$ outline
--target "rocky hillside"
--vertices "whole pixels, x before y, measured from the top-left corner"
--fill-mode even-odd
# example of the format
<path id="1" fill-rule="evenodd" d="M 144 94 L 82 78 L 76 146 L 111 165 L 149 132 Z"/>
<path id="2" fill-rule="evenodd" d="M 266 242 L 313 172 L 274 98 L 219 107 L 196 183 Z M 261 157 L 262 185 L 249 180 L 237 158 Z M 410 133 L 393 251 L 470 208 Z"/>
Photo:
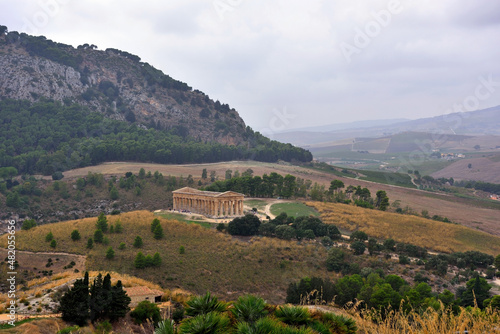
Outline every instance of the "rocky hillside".
<path id="1" fill-rule="evenodd" d="M 173 130 L 179 136 L 189 136 L 200 141 L 234 145 L 245 145 L 247 140 L 247 129 L 244 122 L 235 110 L 224 104 L 212 100 L 201 91 L 194 90 L 185 83 L 175 80 L 148 64 L 141 61 L 139 57 L 117 49 L 97 50 L 95 46 L 86 44 L 76 48 L 49 40 L 42 36 L 36 37 L 9 31 L 4 27 L 0 39 L 0 98 L 24 99 L 34 102 L 44 97 L 68 104 L 77 103 L 103 114 L 108 118 L 137 123 L 148 128 Z"/>

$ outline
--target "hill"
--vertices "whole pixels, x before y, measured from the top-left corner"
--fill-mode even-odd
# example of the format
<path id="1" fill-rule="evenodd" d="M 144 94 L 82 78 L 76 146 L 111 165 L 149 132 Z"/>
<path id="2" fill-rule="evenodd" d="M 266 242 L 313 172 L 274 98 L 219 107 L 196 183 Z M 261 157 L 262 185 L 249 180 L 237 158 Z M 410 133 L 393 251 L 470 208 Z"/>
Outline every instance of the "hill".
<path id="1" fill-rule="evenodd" d="M 496 157 L 496 161 L 486 157 L 481 157 L 479 158 L 475 158 L 464 160 L 460 160 L 455 162 L 441 170 L 430 175 L 436 178 L 445 177 L 452 177 L 456 180 L 472 180 L 500 184 L 500 161 L 498 161 L 498 157 Z"/>
<path id="2" fill-rule="evenodd" d="M 13 166 L 22 174 L 42 173 L 48 175 L 53 172 L 91 165 L 104 161 L 120 160 L 171 163 L 206 162 L 236 159 L 252 159 L 266 161 L 290 160 L 309 161 L 313 158 L 310 153 L 302 149 L 272 141 L 246 126 L 235 109 L 211 99 L 201 91 L 194 90 L 186 84 L 172 78 L 148 64 L 140 61 L 139 57 L 117 49 L 98 50 L 92 45 L 82 45 L 76 48 L 49 40 L 42 36 L 34 37 L 17 31 L 0 34 L 0 70 L 2 77 L 0 84 L 0 112 L 3 121 L 0 142 L 0 160 L 3 166 Z"/>
<path id="3" fill-rule="evenodd" d="M 283 163 L 278 164 L 249 161 L 233 161 L 220 163 L 179 165 L 136 163 L 108 163 L 71 170 L 64 173 L 64 179 L 55 182 L 49 177 L 29 177 L 24 179 L 18 178 L 10 182 L 9 189 L 0 189 L 0 211 L 4 220 L 14 217 L 26 217 L 33 218 L 42 223 L 96 216 L 102 210 L 110 213 L 114 210 L 123 212 L 140 209 L 154 210 L 171 208 L 172 191 L 186 185 L 195 186 L 199 184 L 206 186 L 211 183 L 211 178 L 202 179 L 203 169 L 207 169 L 207 175 L 213 175 L 214 179 L 224 179 L 227 171 L 232 171 L 233 175 L 251 170 L 255 177 L 277 173 L 283 176 L 290 174 L 310 184 L 309 194 L 315 183 L 328 189 L 332 180 L 337 179 L 343 182 L 345 186 L 366 187 L 374 194 L 379 190 L 385 190 L 390 199 L 391 211 L 399 209 L 419 214 L 425 210 L 430 216 L 437 215 L 445 217 L 454 222 L 495 235 L 500 235 L 498 223 L 500 216 L 500 202 L 473 197 L 473 189 L 460 188 L 456 195 L 450 193 L 430 192 L 409 188 L 407 183 L 411 183 L 409 176 L 404 174 L 346 170 L 347 174 L 341 170 L 324 164 L 317 164 L 298 166 Z M 114 186 L 117 191 L 118 198 L 112 200 L 110 191 Z M 145 169 L 145 175 L 140 176 L 141 169 Z"/>
<path id="4" fill-rule="evenodd" d="M 43 251 L 54 251 L 44 239 L 48 233 L 52 232 L 57 243 L 55 251 L 87 255 L 86 270 L 108 270 L 139 277 L 158 284 L 165 288 L 183 287 L 190 291 L 201 294 L 209 290 L 227 299 L 234 299 L 233 294 L 255 293 L 266 296 L 270 302 L 283 302 L 288 283 L 306 275 L 326 277 L 327 273 L 322 264 L 326 257 L 327 250 L 321 244 L 311 243 L 298 244 L 277 239 L 261 238 L 235 238 L 200 226 L 162 218 L 146 211 L 137 211 L 109 217 L 109 224 L 115 224 L 119 219 L 123 227 L 123 233 L 105 234 L 109 241 L 109 245 L 97 244 L 90 250 L 86 248 L 87 240 L 95 231 L 96 218 L 88 218 L 39 226 L 29 231 L 19 231 L 16 235 L 18 249 L 38 252 Z M 160 268 L 135 269 L 133 263 L 138 251 L 151 256 L 156 252 L 160 253 L 162 261 Z M 149 227 L 154 217 L 160 218 L 165 237 L 160 240 L 154 239 Z M 70 232 L 77 228 L 81 235 L 81 241 L 71 241 Z M 108 247 L 113 247 L 116 257 L 112 260 L 106 260 L 105 254 Z M 141 248 L 133 247 L 134 240 L 139 234 L 145 243 Z M 126 247 L 123 251 L 118 249 L 120 242 L 125 242 Z M 6 239 L 4 235 L 0 241 L 4 248 Z M 184 254 L 178 250 L 182 245 L 185 250 Z"/>

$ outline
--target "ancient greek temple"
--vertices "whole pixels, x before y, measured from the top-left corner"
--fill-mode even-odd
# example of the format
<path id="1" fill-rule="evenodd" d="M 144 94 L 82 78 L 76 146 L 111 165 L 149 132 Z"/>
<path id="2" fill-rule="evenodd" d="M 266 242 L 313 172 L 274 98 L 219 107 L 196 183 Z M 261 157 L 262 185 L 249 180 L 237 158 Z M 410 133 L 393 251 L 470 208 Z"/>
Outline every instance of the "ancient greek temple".
<path id="1" fill-rule="evenodd" d="M 221 192 L 202 191 L 189 187 L 186 187 L 173 191 L 173 209 L 180 211 L 188 211 L 205 215 L 211 217 L 220 217 L 243 216 L 243 203 L 244 195 L 236 192 L 229 191 L 221 193 Z"/>

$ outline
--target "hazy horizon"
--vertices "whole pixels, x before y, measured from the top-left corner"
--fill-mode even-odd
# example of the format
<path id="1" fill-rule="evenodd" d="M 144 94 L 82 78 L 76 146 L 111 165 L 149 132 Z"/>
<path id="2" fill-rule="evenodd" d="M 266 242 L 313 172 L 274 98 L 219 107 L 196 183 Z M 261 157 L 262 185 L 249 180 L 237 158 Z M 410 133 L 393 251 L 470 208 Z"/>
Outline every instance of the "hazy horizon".
<path id="1" fill-rule="evenodd" d="M 269 3 L 261 1 L 198 0 L 138 3 L 133 1 L 79 2 L 68 0 L 43 0 L 35 2 L 13 2 L 1 0 L 0 23 L 10 30 L 45 36 L 52 40 L 77 46 L 85 43 L 96 44 L 100 50 L 115 48 L 130 52 L 176 79 L 180 80 L 237 110 L 248 125 L 261 132 L 277 132 L 307 127 L 371 120 L 400 118 L 413 119 L 437 116 L 457 111 L 478 110 L 500 105 L 500 50 L 494 45 L 500 34 L 500 3 L 483 0 L 474 3 L 448 0 L 437 3 L 429 1 L 357 1 L 333 3 L 317 0 L 306 3 L 295 1 Z"/>

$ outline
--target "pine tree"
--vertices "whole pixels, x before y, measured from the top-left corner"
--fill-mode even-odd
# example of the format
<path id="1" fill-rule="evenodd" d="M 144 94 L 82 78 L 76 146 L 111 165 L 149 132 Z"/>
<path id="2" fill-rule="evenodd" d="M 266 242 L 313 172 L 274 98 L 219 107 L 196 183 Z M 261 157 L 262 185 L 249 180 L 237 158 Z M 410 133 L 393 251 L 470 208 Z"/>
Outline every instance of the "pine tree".
<path id="1" fill-rule="evenodd" d="M 96 225 L 96 229 L 100 230 L 104 233 L 108 231 L 108 221 L 103 211 L 98 217 Z"/>
<path id="2" fill-rule="evenodd" d="M 143 253 L 141 252 L 139 252 L 136 257 L 134 261 L 134 264 L 135 268 L 140 269 L 145 268 L 146 266 L 146 259 Z"/>
<path id="3" fill-rule="evenodd" d="M 153 257 L 150 255 L 146 255 L 145 260 L 145 267 L 149 267 L 153 266 Z"/>
<path id="4" fill-rule="evenodd" d="M 123 227 L 120 220 L 117 220 L 115 224 L 115 230 L 114 228 L 115 233 L 122 233 L 123 231 Z"/>
<path id="5" fill-rule="evenodd" d="M 112 259 L 114 258 L 115 254 L 115 253 L 112 247 L 109 247 L 106 252 L 106 258 L 111 260 Z"/>
<path id="6" fill-rule="evenodd" d="M 155 220 L 154 218 L 151 224 L 151 232 L 153 232 L 153 234 L 155 229 L 159 224 L 160 226 L 160 222 L 159 219 L 155 218 Z"/>
<path id="7" fill-rule="evenodd" d="M 94 232 L 94 241 L 97 243 L 102 243 L 104 238 L 102 230 L 99 229 Z"/>
<path id="8" fill-rule="evenodd" d="M 88 249 L 92 249 L 94 244 L 94 242 L 92 238 L 89 238 L 87 242 L 87 244 L 86 248 Z"/>
<path id="9" fill-rule="evenodd" d="M 143 243 L 142 238 L 140 236 L 136 236 L 135 240 L 134 241 L 133 245 L 135 248 L 139 248 L 142 247 Z"/>
<path id="10" fill-rule="evenodd" d="M 47 242 L 48 242 L 52 241 L 54 237 L 51 231 L 46 235 L 45 240 Z"/>
<path id="11" fill-rule="evenodd" d="M 56 240 L 54 239 L 53 239 L 50 244 L 51 249 L 52 248 L 56 248 L 57 244 Z"/>
<path id="12" fill-rule="evenodd" d="M 152 264 L 152 266 L 157 267 L 159 267 L 160 266 L 162 261 L 159 253 L 157 252 L 156 252 L 153 257 Z"/>
<path id="13" fill-rule="evenodd" d="M 119 198 L 119 194 L 117 188 L 113 185 L 111 189 L 110 190 L 110 198 L 113 200 L 117 200 Z"/>
<path id="14" fill-rule="evenodd" d="M 164 235 L 163 230 L 161 226 L 162 225 L 157 225 L 155 228 L 153 234 L 154 232 L 154 238 L 158 240 L 163 238 Z"/>

